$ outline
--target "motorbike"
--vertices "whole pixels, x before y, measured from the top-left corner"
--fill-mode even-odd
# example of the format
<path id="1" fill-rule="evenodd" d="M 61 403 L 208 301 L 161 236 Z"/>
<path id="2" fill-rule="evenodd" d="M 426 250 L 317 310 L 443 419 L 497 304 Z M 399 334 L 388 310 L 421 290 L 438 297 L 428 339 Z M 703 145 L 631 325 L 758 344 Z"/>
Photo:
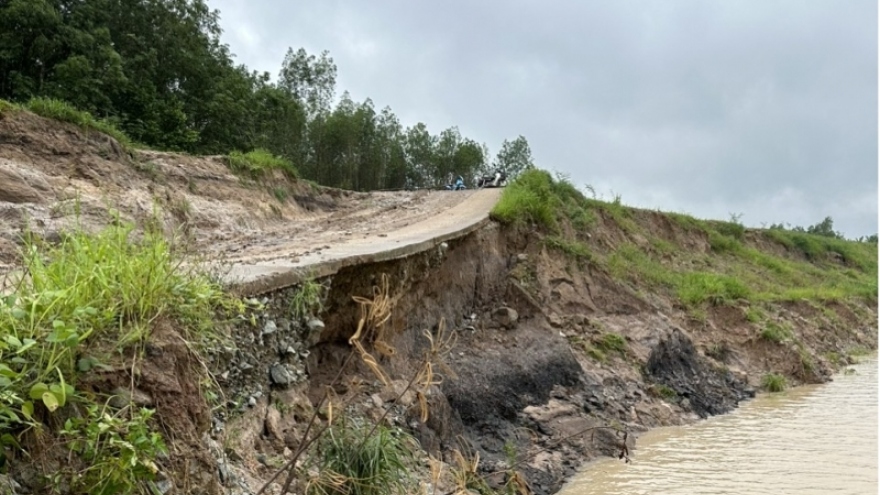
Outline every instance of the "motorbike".
<path id="1" fill-rule="evenodd" d="M 499 187 L 503 187 L 506 185 L 507 177 L 506 173 L 500 171 L 496 171 L 494 175 L 485 175 L 477 178 L 477 188 Z"/>
<path id="2" fill-rule="evenodd" d="M 445 185 L 444 188 L 447 190 L 465 190 L 466 188 L 462 177 L 458 177 L 456 181 L 454 183 Z"/>

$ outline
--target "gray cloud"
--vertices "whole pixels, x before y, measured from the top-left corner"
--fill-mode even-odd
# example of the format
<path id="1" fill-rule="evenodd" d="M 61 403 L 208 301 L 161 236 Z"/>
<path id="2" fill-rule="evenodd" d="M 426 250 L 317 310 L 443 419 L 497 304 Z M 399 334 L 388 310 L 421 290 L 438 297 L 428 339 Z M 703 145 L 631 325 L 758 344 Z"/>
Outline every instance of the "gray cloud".
<path id="1" fill-rule="evenodd" d="M 748 225 L 784 221 L 807 226 L 831 214 L 838 229 L 852 236 L 877 232 L 877 2 L 866 0 L 655 1 L 505 2 L 320 1 L 212 0 L 211 6 L 220 10 L 225 39 L 241 63 L 276 74 L 287 47 L 303 47 L 314 53 L 329 49 L 339 68 L 338 89 L 349 90 L 355 99 L 372 98 L 378 107 L 389 105 L 407 126 L 422 120 L 435 132 L 457 124 L 463 133 L 497 149 L 502 139 L 526 135 L 539 166 L 567 173 L 574 182 L 621 194 L 625 203 L 721 219 L 738 212 Z"/>

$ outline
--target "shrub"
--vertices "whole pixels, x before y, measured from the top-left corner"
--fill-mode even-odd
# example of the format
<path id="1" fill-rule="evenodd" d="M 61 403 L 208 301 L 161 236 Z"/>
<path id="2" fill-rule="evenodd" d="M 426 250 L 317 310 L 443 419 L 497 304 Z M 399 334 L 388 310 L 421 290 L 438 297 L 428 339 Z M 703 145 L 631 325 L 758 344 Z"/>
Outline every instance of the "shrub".
<path id="1" fill-rule="evenodd" d="M 109 122 L 95 118 L 89 113 L 78 109 L 66 102 L 57 99 L 39 98 L 33 98 L 26 103 L 25 108 L 38 115 L 56 120 L 73 124 L 83 129 L 100 132 L 113 138 L 125 148 L 131 148 L 133 144 L 130 138 L 122 131 Z"/>
<path id="2" fill-rule="evenodd" d="M 787 381 L 785 377 L 779 374 L 773 373 L 768 373 L 763 376 L 762 381 L 762 387 L 766 390 L 770 392 L 780 392 L 784 391 L 787 386 Z"/>
<path id="3" fill-rule="evenodd" d="M 248 175 L 254 178 L 261 177 L 270 172 L 276 170 L 280 171 L 290 178 L 298 178 L 299 174 L 297 170 L 291 162 L 281 157 L 276 156 L 265 150 L 261 149 L 257 149 L 246 153 L 235 151 L 231 152 L 227 157 L 227 161 L 229 166 L 234 172 Z"/>
<path id="4" fill-rule="evenodd" d="M 364 495 L 409 494 L 411 486 L 408 468 L 413 459 L 410 446 L 412 439 L 399 429 L 394 429 L 379 425 L 374 430 L 368 425 L 361 425 L 349 420 L 343 420 L 341 423 L 334 425 L 321 437 L 317 461 L 318 477 L 310 482 L 307 491 L 309 495 Z"/>

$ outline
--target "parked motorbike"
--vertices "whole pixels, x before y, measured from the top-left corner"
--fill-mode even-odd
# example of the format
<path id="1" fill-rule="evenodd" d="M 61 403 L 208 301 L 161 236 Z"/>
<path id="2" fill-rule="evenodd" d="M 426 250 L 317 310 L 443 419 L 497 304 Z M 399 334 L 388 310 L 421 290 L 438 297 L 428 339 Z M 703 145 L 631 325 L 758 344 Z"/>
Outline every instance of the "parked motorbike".
<path id="1" fill-rule="evenodd" d="M 445 185 L 445 189 L 448 190 L 464 190 L 467 188 L 464 184 L 463 177 L 459 176 L 454 183 Z"/>
<path id="2" fill-rule="evenodd" d="M 501 171 L 496 171 L 494 175 L 486 175 L 482 176 L 477 179 L 477 188 L 498 187 L 505 187 L 507 178 L 507 174 Z"/>

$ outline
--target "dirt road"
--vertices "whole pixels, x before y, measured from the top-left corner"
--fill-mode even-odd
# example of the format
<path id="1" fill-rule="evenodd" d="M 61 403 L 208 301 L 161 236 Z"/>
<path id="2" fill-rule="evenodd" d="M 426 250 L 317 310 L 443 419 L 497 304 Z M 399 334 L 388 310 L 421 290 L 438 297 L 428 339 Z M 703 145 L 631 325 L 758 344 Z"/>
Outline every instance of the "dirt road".
<path id="1" fill-rule="evenodd" d="M 452 192 L 438 191 L 420 193 L 418 198 L 412 198 L 412 207 L 399 203 L 400 195 L 390 195 L 385 199 L 393 203 L 387 211 L 365 209 L 361 212 L 346 215 L 339 212 L 290 225 L 271 234 L 263 232 L 260 239 L 253 239 L 242 246 L 240 236 L 233 241 L 236 247 L 217 245 L 218 253 L 226 253 L 224 280 L 240 293 L 256 294 L 295 284 L 307 276 L 328 276 L 346 266 L 397 258 L 428 249 L 442 242 L 471 232 L 488 220 L 490 211 L 500 196 L 501 189 L 486 189 L 477 191 Z"/>

